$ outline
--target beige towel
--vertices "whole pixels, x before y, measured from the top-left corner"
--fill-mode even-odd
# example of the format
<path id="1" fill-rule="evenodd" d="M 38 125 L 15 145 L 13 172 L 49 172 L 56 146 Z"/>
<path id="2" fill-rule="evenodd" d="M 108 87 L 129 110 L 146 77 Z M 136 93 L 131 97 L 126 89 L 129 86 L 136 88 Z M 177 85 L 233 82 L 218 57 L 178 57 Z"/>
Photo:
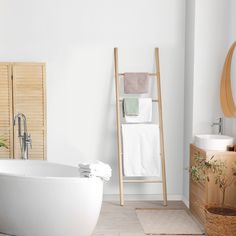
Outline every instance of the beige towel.
<path id="1" fill-rule="evenodd" d="M 127 94 L 137 94 L 148 93 L 149 83 L 148 73 L 124 73 L 124 92 Z"/>

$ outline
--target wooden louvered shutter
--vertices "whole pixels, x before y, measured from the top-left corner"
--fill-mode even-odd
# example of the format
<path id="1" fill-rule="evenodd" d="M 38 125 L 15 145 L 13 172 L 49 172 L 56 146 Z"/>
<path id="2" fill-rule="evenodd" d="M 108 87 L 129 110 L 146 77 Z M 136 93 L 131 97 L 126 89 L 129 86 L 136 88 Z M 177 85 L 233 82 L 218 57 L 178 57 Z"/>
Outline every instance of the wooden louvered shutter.
<path id="1" fill-rule="evenodd" d="M 6 63 L 0 63 L 0 138 L 6 139 L 6 143 L 8 147 L 8 149 L 4 148 L 0 148 L 0 157 L 1 159 L 12 158 L 13 156 L 13 138 L 12 117 L 12 90 L 11 69 L 11 65 Z"/>
<path id="2" fill-rule="evenodd" d="M 31 135 L 32 141 L 32 149 L 29 148 L 29 159 L 46 159 L 46 123 L 45 84 L 45 65 L 41 63 L 13 63 L 13 109 L 14 115 L 20 112 L 26 115 L 27 121 L 27 127 L 28 131 Z M 14 158 L 19 159 L 20 157 L 20 149 L 18 136 L 18 128 L 19 127 L 15 126 L 14 131 Z"/>

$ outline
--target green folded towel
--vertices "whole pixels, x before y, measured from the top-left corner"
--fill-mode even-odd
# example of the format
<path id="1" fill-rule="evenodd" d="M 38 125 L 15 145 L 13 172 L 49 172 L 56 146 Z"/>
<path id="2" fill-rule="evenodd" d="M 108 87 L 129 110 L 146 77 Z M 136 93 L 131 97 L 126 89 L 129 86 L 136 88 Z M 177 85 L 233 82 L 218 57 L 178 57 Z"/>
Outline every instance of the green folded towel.
<path id="1" fill-rule="evenodd" d="M 139 100 L 140 99 L 132 97 L 134 98 L 124 98 L 123 103 L 123 114 L 129 116 L 138 116 L 139 114 Z"/>

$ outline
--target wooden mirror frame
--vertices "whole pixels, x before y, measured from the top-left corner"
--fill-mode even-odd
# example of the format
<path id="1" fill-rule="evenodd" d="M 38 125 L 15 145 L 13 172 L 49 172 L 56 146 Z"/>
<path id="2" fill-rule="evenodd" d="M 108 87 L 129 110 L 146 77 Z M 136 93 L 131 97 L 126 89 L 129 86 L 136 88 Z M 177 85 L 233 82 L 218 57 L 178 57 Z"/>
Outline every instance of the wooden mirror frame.
<path id="1" fill-rule="evenodd" d="M 222 73 L 221 80 L 220 95 L 221 107 L 223 112 L 226 117 L 236 117 L 236 106 L 233 98 L 231 82 L 231 64 L 232 58 L 236 44 L 236 40 L 231 46 L 226 57 Z"/>

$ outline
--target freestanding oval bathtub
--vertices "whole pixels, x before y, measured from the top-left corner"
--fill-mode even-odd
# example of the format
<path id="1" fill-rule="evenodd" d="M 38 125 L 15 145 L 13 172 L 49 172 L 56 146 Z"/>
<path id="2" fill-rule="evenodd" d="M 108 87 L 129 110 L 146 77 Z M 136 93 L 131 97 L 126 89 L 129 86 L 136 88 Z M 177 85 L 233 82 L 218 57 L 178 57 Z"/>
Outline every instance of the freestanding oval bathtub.
<path id="1" fill-rule="evenodd" d="M 19 236 L 87 236 L 91 235 L 98 219 L 101 207 L 103 190 L 103 181 L 99 178 L 80 178 L 78 168 L 52 163 L 45 161 L 23 160 L 0 160 L 0 233 L 2 233 Z"/>

